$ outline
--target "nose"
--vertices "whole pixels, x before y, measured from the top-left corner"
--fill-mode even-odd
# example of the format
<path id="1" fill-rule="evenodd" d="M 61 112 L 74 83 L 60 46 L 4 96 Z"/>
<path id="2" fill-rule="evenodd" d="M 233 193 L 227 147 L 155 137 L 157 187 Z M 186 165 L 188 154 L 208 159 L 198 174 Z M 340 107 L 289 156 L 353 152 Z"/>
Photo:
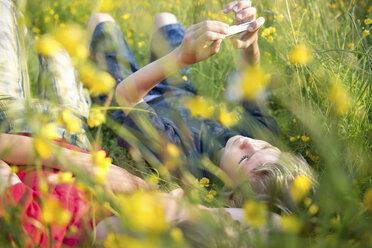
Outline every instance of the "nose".
<path id="1" fill-rule="evenodd" d="M 249 141 L 249 139 L 242 137 L 240 141 L 239 148 L 243 150 L 244 149 L 250 149 L 254 150 L 253 144 Z"/>

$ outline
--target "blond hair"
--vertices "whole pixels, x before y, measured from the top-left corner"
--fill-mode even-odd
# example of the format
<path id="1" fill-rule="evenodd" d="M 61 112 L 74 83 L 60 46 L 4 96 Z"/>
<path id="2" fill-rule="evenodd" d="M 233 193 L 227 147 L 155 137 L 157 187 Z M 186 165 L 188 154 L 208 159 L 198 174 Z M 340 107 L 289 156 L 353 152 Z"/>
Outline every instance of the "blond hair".
<path id="1" fill-rule="evenodd" d="M 279 159 L 275 162 L 271 161 L 263 164 L 252 170 L 252 171 L 258 179 L 259 183 L 259 187 L 253 188 L 257 194 L 258 199 L 276 208 L 285 213 L 291 213 L 295 207 L 295 204 L 290 194 L 290 187 L 294 179 L 298 176 L 305 176 L 310 180 L 313 191 L 317 185 L 317 181 L 314 173 L 310 166 L 302 156 L 297 156 L 287 152 L 282 152 Z"/>

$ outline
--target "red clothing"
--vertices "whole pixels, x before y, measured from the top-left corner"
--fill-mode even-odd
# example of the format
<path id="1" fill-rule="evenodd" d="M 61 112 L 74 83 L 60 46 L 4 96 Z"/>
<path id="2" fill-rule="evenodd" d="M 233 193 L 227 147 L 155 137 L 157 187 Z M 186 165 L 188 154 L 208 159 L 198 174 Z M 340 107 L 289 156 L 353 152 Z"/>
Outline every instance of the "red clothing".
<path id="1" fill-rule="evenodd" d="M 40 229 L 36 223 L 41 221 L 42 212 L 41 209 L 41 195 L 38 184 L 39 180 L 37 173 L 36 168 L 32 167 L 27 167 L 29 168 L 18 173 L 18 176 L 22 182 L 14 185 L 8 189 L 9 190 L 0 196 L 0 216 L 2 216 L 8 207 L 16 207 L 21 208 L 21 220 L 24 228 L 23 237 L 28 247 L 49 247 L 51 243 L 53 248 L 59 247 L 63 244 L 69 246 L 73 246 L 77 244 L 82 233 L 84 224 L 88 224 L 90 220 L 85 218 L 85 222 L 83 223 L 82 219 L 89 209 L 89 204 L 84 198 L 84 193 L 80 190 L 72 183 L 65 183 L 49 184 L 49 191 L 42 197 L 52 197 L 58 200 L 63 208 L 70 212 L 71 218 L 68 224 L 64 226 L 58 226 L 55 224 L 51 224 L 50 232 Z M 87 152 L 62 141 L 55 141 L 60 145 L 66 148 L 87 153 Z M 57 174 L 57 170 L 52 171 L 43 169 L 41 174 L 46 177 L 51 174 Z M 71 234 L 70 230 L 74 226 L 75 232 Z"/>

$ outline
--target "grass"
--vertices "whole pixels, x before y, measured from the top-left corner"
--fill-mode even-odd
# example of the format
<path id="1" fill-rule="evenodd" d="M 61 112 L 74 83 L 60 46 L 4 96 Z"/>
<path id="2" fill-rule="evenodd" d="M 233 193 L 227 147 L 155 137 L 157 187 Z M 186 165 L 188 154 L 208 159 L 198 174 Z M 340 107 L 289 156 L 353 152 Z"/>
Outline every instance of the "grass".
<path id="1" fill-rule="evenodd" d="M 371 116 L 372 48 L 371 35 L 363 35 L 365 30 L 371 31 L 371 24 L 365 24 L 372 16 L 371 1 L 316 0 L 312 1 L 264 0 L 254 2 L 259 14 L 265 17 L 266 22 L 260 33 L 261 63 L 265 72 L 271 74 L 269 105 L 272 113 L 281 127 L 280 148 L 301 154 L 319 174 L 319 185 L 309 204 L 304 204 L 294 215 L 296 219 L 290 223 L 292 227 L 299 223 L 301 227 L 292 229 L 283 227 L 269 232 L 266 238 L 254 227 L 248 234 L 225 219 L 217 220 L 207 215 L 200 217 L 199 227 L 191 226 L 206 235 L 194 242 L 191 234 L 189 244 L 208 247 L 241 247 L 245 246 L 266 247 L 299 247 L 365 247 L 372 246 L 371 234 L 372 196 L 365 193 L 372 185 L 372 141 Z M 148 62 L 149 46 L 152 32 L 151 25 L 153 17 L 161 11 L 173 12 L 186 28 L 196 22 L 208 19 L 216 19 L 232 23 L 233 15 L 224 16 L 220 12 L 228 1 L 216 0 L 182 1 L 178 0 L 160 1 L 151 0 L 145 1 L 117 0 L 93 1 L 65 0 L 57 1 L 19 1 L 29 32 L 29 47 L 33 51 L 35 40 L 45 34 L 54 32 L 59 26 L 73 22 L 84 27 L 89 15 L 96 11 L 107 11 L 114 17 L 130 44 L 139 65 L 143 66 Z M 225 102 L 225 92 L 228 87 L 227 77 L 235 70 L 236 53 L 229 41 L 224 41 L 220 53 L 208 60 L 192 66 L 192 78 L 200 94 L 217 102 Z M 98 136 L 103 149 L 109 152 L 115 163 L 138 175 L 149 177 L 153 174 L 157 175 L 157 170 L 149 170 L 144 164 L 133 159 L 125 149 L 116 146 L 116 134 L 108 123 L 96 129 L 90 129 L 90 136 L 94 139 Z M 160 246 L 177 247 L 179 243 L 170 230 L 164 234 L 154 234 L 142 236 L 141 245 L 151 247 Z M 290 62 L 288 54 L 291 48 L 303 43 L 312 50 L 313 59 L 304 65 L 295 65 Z M 203 199 L 208 190 L 202 189 L 197 193 L 187 188 L 188 204 L 203 203 L 209 206 L 220 206 L 226 204 L 224 197 L 217 196 L 212 203 L 207 203 Z M 36 83 L 38 72 L 37 57 L 32 52 L 28 62 L 31 81 Z M 164 189 L 175 187 L 172 178 L 160 178 Z M 343 92 L 332 98 L 332 88 L 336 84 Z M 233 226 L 234 234 L 229 236 L 222 227 L 226 225 Z M 271 26 L 277 30 L 264 38 L 261 34 Z M 309 212 L 311 205 L 320 209 L 315 213 Z M 114 202 L 102 196 L 97 197 L 103 201 Z M 344 111 L 338 110 L 350 99 Z M 238 103 L 228 102 L 229 106 L 237 107 Z M 156 240 L 151 246 L 147 240 Z M 207 237 L 218 237 L 213 241 Z M 130 236 L 138 238 L 139 233 Z"/>

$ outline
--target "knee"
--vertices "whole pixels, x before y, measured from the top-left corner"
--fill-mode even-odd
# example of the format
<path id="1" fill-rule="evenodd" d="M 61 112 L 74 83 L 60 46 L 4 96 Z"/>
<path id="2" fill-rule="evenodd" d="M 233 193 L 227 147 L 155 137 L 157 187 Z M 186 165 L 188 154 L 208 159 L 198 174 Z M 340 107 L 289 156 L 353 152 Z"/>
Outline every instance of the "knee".
<path id="1" fill-rule="evenodd" d="M 112 16 L 106 13 L 93 13 L 89 18 L 87 22 L 87 29 L 88 33 L 92 33 L 97 25 L 102 22 L 111 21 L 111 22 L 115 22 L 115 21 Z"/>
<path id="2" fill-rule="evenodd" d="M 154 30 L 156 30 L 164 26 L 169 24 L 178 23 L 177 17 L 173 14 L 168 12 L 161 12 L 155 17 L 154 24 Z"/>

